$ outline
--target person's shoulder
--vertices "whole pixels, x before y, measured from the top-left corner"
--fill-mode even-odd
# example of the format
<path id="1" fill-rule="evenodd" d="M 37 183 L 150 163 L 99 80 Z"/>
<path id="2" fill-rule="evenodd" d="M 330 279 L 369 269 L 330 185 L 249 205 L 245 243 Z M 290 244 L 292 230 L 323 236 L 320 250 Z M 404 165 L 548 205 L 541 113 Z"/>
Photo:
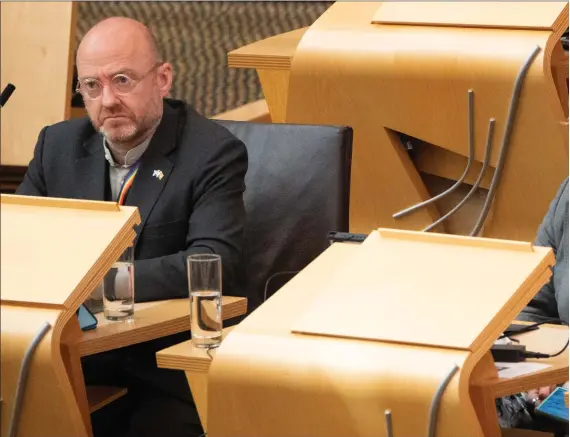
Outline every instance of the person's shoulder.
<path id="1" fill-rule="evenodd" d="M 44 141 L 54 141 L 61 142 L 63 139 L 66 144 L 75 141 L 81 142 L 85 137 L 94 133 L 94 129 L 88 117 L 83 117 L 63 121 L 50 125 L 44 128 L 45 132 L 45 137 Z"/>

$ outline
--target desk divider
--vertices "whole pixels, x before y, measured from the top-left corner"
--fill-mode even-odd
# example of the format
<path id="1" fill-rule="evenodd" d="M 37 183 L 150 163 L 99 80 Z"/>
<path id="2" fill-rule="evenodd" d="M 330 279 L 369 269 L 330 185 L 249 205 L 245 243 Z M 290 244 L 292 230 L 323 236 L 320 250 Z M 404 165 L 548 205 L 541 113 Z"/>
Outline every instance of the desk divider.
<path id="1" fill-rule="evenodd" d="M 51 328 L 40 342 L 31 359 L 20 411 L 15 420 L 18 437 L 44 437 L 48 434 L 60 437 L 82 437 L 91 435 L 89 412 L 83 381 L 78 381 L 81 372 L 77 342 L 81 334 L 75 313 L 122 252 L 134 243 L 136 234 L 133 228 L 140 223 L 139 209 L 103 202 L 1 195 L 1 251 L 2 255 L 1 296 L 2 341 L 1 358 L 2 436 L 8 436 L 14 409 L 21 364 L 28 347 L 42 326 L 48 321 Z"/>

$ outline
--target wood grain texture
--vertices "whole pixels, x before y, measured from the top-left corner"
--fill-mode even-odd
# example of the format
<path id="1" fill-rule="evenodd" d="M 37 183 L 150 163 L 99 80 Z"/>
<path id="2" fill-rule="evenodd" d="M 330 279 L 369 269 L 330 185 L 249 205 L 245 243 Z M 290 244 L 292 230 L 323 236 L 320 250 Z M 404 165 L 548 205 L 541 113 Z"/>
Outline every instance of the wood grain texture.
<path id="1" fill-rule="evenodd" d="M 271 118 L 269 114 L 269 109 L 266 100 L 262 99 L 251 103 L 246 104 L 234 109 L 213 116 L 212 119 L 217 120 L 243 121 L 254 122 L 262 122 L 266 123 L 271 122 Z"/>
<path id="2" fill-rule="evenodd" d="M 382 411 L 392 409 L 397 436 L 423 435 L 427 426 L 427 405 L 444 375 L 456 364 L 463 370 L 453 378 L 444 396 L 438 422 L 438 436 L 456 436 L 459 429 L 472 431 L 470 435 L 481 436 L 475 412 L 462 406 L 468 399 L 468 375 L 473 365 L 468 362 L 469 352 L 449 349 L 443 350 L 426 347 L 406 347 L 401 345 L 292 334 L 291 327 L 299 315 L 299 301 L 310 305 L 318 292 L 330 286 L 337 279 L 330 273 L 342 269 L 348 258 L 359 250 L 360 246 L 333 244 L 330 248 L 236 327 L 217 351 L 211 366 L 208 390 L 208 436 L 219 436 L 386 436 Z M 256 414 L 262 407 L 265 414 Z"/>
<path id="3" fill-rule="evenodd" d="M 75 396 L 75 400 L 80 411 L 84 424 L 89 436 L 92 436 L 92 430 L 90 416 L 90 409 L 89 402 L 85 386 L 82 366 L 80 357 L 77 346 L 78 339 L 81 337 L 81 331 L 77 317 L 72 317 L 64 327 L 61 339 L 61 356 Z"/>
<path id="4" fill-rule="evenodd" d="M 490 345 L 528 301 L 546 275 L 539 274 L 553 261 L 551 252 L 525 243 L 441 235 L 380 230 L 384 237 L 375 239 L 373 235 L 362 245 L 334 244 L 235 328 L 217 351 L 209 369 L 208 402 L 208 435 L 213 437 L 250 436 L 387 436 L 382 412 L 392 410 L 395 434 L 399 436 L 423 435 L 428 424 L 428 412 L 432 397 L 441 381 L 454 365 L 460 367 L 444 394 L 438 417 L 437 436 L 500 437 L 491 385 L 501 384 L 489 354 Z M 385 333 L 380 342 L 337 336 L 338 332 L 315 330 L 306 336 L 295 328 L 307 320 L 326 320 L 330 316 L 336 320 L 334 329 L 344 330 L 356 325 L 359 338 L 371 338 L 370 331 L 380 325 Z M 479 289 L 474 293 L 482 303 L 467 299 L 474 291 L 465 288 L 464 273 L 455 275 L 455 270 L 472 261 L 471 257 L 482 258 L 483 269 L 494 263 L 510 266 L 498 276 L 487 270 L 469 281 L 488 287 L 490 291 Z M 443 296 L 463 307 L 469 307 L 469 315 L 458 321 L 449 320 L 454 305 L 441 304 Z M 404 292 L 397 284 L 416 275 L 422 282 Z M 410 274 L 409 265 L 417 268 L 416 251 L 422 262 L 433 267 L 432 274 L 420 269 Z M 463 340 L 438 347 L 433 335 L 440 339 L 454 335 Z M 437 292 L 435 284 L 456 281 L 456 287 L 450 292 Z M 431 254 L 421 253 L 423 244 L 431 245 L 442 238 L 442 246 Z M 416 303 L 424 309 L 430 307 L 430 319 L 426 322 L 414 307 Z M 542 380 L 562 378 L 556 369 L 541 374 Z M 511 383 L 512 387 L 524 380 L 524 384 L 537 383 L 532 374 Z M 408 270 L 404 273 L 383 257 L 383 253 Z M 405 242 L 410 233 L 419 237 L 412 247 Z M 445 265 L 447 274 L 440 272 L 437 263 Z M 331 309 L 336 306 L 344 308 L 342 314 Z M 378 244 L 386 237 L 393 240 L 387 244 Z M 334 291 L 342 288 L 345 293 L 340 297 Z M 400 338 L 401 331 L 409 334 L 406 340 Z M 494 289 L 494 281 L 506 291 Z M 391 290 L 393 297 L 384 299 Z"/>
<path id="5" fill-rule="evenodd" d="M 1 3 L 1 70 L 0 85 L 3 89 L 7 83 L 12 83 L 17 87 L 5 108 L 2 109 L 1 126 L 1 165 L 18 165 L 27 166 L 33 155 L 33 151 L 40 131 L 43 127 L 68 119 L 70 111 L 74 40 L 77 4 L 73 2 L 33 2 L 19 1 Z"/>
<path id="6" fill-rule="evenodd" d="M 478 381 L 497 378 L 498 374 L 491 352 L 487 352 L 476 365 L 471 375 L 470 381 L 469 394 L 478 418 L 484 436 L 494 436 L 499 437 L 501 432 L 498 420 L 497 409 L 495 400 L 485 388 L 477 385 Z"/>
<path id="7" fill-rule="evenodd" d="M 20 367 L 26 350 L 44 322 L 49 322 L 51 328 L 41 342 L 32 359 L 19 420 L 18 437 L 45 437 L 47 429 L 50 435 L 61 437 L 87 437 L 91 435 L 89 413 L 76 340 L 80 334 L 76 313 L 79 304 L 84 301 L 121 253 L 132 244 L 135 234 L 133 228 L 140 220 L 137 208 L 128 207 L 110 210 L 103 205 L 96 203 L 87 207 L 85 203 L 73 208 L 75 201 L 43 200 L 34 205 L 34 199 L 23 199 L 19 204 L 18 197 L 12 197 L 6 202 L 3 194 L 0 212 L 2 223 L 2 303 L 0 307 L 2 323 L 1 348 L 2 435 L 6 435 L 13 410 Z M 69 230 L 86 227 L 92 229 L 91 233 L 74 233 Z"/>
<path id="8" fill-rule="evenodd" d="M 560 2 L 459 2 L 450 4 L 446 2 L 409 2 L 405 4 L 398 2 L 384 2 L 379 6 L 372 19 L 373 24 L 403 24 L 433 26 L 469 27 L 490 28 L 544 30 L 552 30 L 560 12 Z"/>
<path id="9" fill-rule="evenodd" d="M 282 123 L 286 122 L 286 113 L 288 92 L 289 76 L 289 70 L 280 70 L 258 69 L 257 72 L 264 91 L 264 95 L 266 99 L 271 116 L 272 122 L 277 123 Z"/>
<path id="10" fill-rule="evenodd" d="M 191 339 L 160 351 L 156 353 L 158 367 L 163 368 L 174 369 L 199 373 L 207 373 L 217 349 L 212 349 L 208 351 L 204 348 L 196 347 L 193 345 Z M 226 339 L 228 335 L 236 326 L 223 328 L 222 341 Z"/>
<path id="11" fill-rule="evenodd" d="M 299 43 L 308 28 L 306 27 L 278 35 L 244 46 L 228 53 L 228 67 L 233 68 L 255 68 L 277 70 L 281 69 L 285 70 L 289 70 L 291 61 Z"/>
<path id="12" fill-rule="evenodd" d="M 190 388 L 194 402 L 197 408 L 202 426 L 205 432 L 207 432 L 208 375 L 208 371 L 217 349 L 206 350 L 205 348 L 194 347 L 191 340 L 170 347 L 161 351 L 156 354 L 158 367 L 185 371 L 185 374 Z M 234 327 L 223 328 L 222 343 Z"/>
<path id="13" fill-rule="evenodd" d="M 527 56 L 537 44 L 542 49 L 532 66 L 525 81 L 505 167 L 490 215 L 483 230 L 483 236 L 531 241 L 561 181 L 568 175 L 567 72 L 560 50 L 560 35 L 567 28 L 568 6 L 563 2 L 551 2 L 535 14 L 536 2 L 516 10 L 516 4 L 500 2 L 455 4 L 451 2 L 422 3 L 418 8 L 434 11 L 421 15 L 411 2 L 337 2 L 307 30 L 257 42 L 228 54 L 229 67 L 257 68 L 274 121 L 295 123 L 351 125 L 355 132 L 354 141 L 350 215 L 351 231 L 367 233 L 378 226 L 416 230 L 423 229 L 443 213 L 432 206 L 395 221 L 391 214 L 428 198 L 428 191 L 417 174 L 418 170 L 448 178 L 461 174 L 467 157 L 467 89 L 475 90 L 475 169 L 482 163 L 489 117 L 497 119 L 489 175 L 495 170 L 514 80 Z M 371 23 L 375 13 L 388 8 L 409 10 L 405 17 L 435 17 L 456 20 L 461 8 L 469 9 L 471 20 L 518 20 L 518 26 L 531 27 L 532 31 L 519 29 L 427 26 Z M 439 165 L 424 159 L 413 164 L 392 132 L 402 132 L 436 146 L 449 154 L 438 154 Z M 494 8 L 512 12 L 498 17 L 489 12 Z M 285 119 L 281 117 L 283 100 L 287 101 Z M 449 227 L 464 230 L 462 224 Z M 488 187 L 488 175 L 483 185 Z"/>
<path id="14" fill-rule="evenodd" d="M 190 306 L 188 298 L 155 302 L 135 304 L 135 314 L 133 322 L 115 322 L 106 320 L 102 314 L 97 314 L 98 325 L 96 329 L 84 332 L 78 346 L 81 357 L 123 347 L 190 330 Z M 242 297 L 222 296 L 222 319 L 226 320 L 245 314 L 247 310 L 247 299 Z"/>
<path id="15" fill-rule="evenodd" d="M 542 50 L 532 65 L 523 86 L 505 166 L 495 200 L 493 215 L 484 229 L 484 236 L 531 241 L 561 181 L 568 175 L 567 148 L 560 126 L 565 117 L 552 75 L 550 55 L 568 11 L 566 3 L 558 3 L 558 15 L 551 25 L 555 30 L 519 30 L 459 28 L 430 26 L 376 25 L 369 22 L 381 3 L 353 3 L 337 2 L 317 20 L 304 35 L 291 62 L 287 116 L 288 123 L 347 124 L 355 128 L 351 193 L 351 228 L 357 232 L 367 232 L 378 226 L 420 230 L 434 219 L 425 210 L 399 220 L 392 219 L 392 213 L 426 199 L 411 177 L 406 159 L 396 151 L 385 129 L 404 133 L 460 155 L 467 156 L 467 89 L 473 89 L 475 94 L 475 159 L 480 163 L 483 158 L 489 117 L 497 119 L 490 164 L 496 166 L 514 81 L 524 61 L 537 44 Z M 540 147 L 540 161 L 535 158 Z"/>
<path id="16" fill-rule="evenodd" d="M 460 178 L 466 168 L 467 160 L 465 156 L 438 147 L 434 147 L 420 141 L 415 147 L 413 160 L 414 164 L 418 171 L 440 177 L 456 181 Z M 477 179 L 482 168 L 482 162 L 474 162 L 464 181 L 465 184 L 472 186 Z M 493 168 L 487 168 L 480 185 L 481 188 L 488 189 L 495 172 Z"/>
<path id="17" fill-rule="evenodd" d="M 50 436 L 67 437 L 88 437 L 88 433 L 61 355 L 60 346 L 62 332 L 68 318 L 64 311 L 57 309 L 52 309 L 21 307 L 3 303 L 0 307 L 0 315 L 2 322 L 2 328 L 0 333 L 2 346 L 1 351 L 2 370 L 1 375 L 1 393 L 2 397 L 1 422 L 2 436 L 7 436 L 9 423 L 14 405 L 14 398 L 21 362 L 30 343 L 45 322 L 49 322 L 53 327 L 42 340 L 32 359 L 19 422 L 18 437 L 46 437 L 46 429 L 49 429 Z"/>
<path id="18" fill-rule="evenodd" d="M 294 332 L 355 338 L 475 351 L 482 349 L 488 350 L 508 324 L 531 299 L 551 275 L 549 267 L 555 263 L 552 249 L 540 247 L 533 248 L 527 243 L 407 231 L 380 230 L 371 234 L 345 266 L 334 273 L 334 282 L 317 296 L 311 305 L 305 307 L 291 328 Z M 349 314 L 359 314 L 358 318 L 348 323 L 337 323 Z M 457 308 L 469 308 L 470 318 Z M 438 315 L 434 324 L 434 310 Z M 452 325 L 461 329 L 448 329 Z M 351 297 L 346 299 L 348 289 Z"/>
<path id="19" fill-rule="evenodd" d="M 10 255 L 3 257 L 1 281 L 2 301 L 54 305 L 77 308 L 84 300 L 83 292 L 89 292 L 102 281 L 106 272 L 127 246 L 131 246 L 136 236 L 133 227 L 141 221 L 137 208 L 125 206 L 118 208 L 113 204 L 63 199 L 42 199 L 17 196 L 2 195 L 1 219 L 3 224 L 0 237 L 1 251 Z M 76 227 L 97 230 L 93 232 L 69 232 Z M 56 284 L 46 290 L 46 284 Z"/>

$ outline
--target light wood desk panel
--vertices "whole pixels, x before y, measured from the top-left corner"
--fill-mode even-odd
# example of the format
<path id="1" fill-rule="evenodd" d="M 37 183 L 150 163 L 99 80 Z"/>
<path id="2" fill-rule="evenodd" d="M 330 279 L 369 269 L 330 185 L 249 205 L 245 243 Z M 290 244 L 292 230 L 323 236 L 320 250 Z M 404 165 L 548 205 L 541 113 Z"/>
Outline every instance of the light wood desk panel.
<path id="1" fill-rule="evenodd" d="M 190 330 L 190 308 L 189 299 L 178 299 L 155 302 L 141 303 L 135 304 L 135 314 L 133 322 L 115 322 L 106 320 L 102 313 L 97 314 L 98 324 L 96 329 L 84 332 L 78 344 L 79 352 L 81 356 L 91 355 L 147 341 Z M 245 314 L 247 310 L 247 299 L 242 297 L 222 296 L 222 319 L 226 320 Z"/>

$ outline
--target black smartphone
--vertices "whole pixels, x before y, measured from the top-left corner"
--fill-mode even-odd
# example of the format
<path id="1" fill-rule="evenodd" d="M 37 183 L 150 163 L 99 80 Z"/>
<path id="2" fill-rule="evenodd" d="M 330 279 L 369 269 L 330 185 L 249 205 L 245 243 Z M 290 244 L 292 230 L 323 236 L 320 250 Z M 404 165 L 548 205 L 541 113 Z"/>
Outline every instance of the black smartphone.
<path id="1" fill-rule="evenodd" d="M 96 328 L 98 322 L 96 318 L 83 303 L 79 308 L 77 312 L 77 316 L 79 321 L 80 328 L 84 331 L 92 330 Z"/>

